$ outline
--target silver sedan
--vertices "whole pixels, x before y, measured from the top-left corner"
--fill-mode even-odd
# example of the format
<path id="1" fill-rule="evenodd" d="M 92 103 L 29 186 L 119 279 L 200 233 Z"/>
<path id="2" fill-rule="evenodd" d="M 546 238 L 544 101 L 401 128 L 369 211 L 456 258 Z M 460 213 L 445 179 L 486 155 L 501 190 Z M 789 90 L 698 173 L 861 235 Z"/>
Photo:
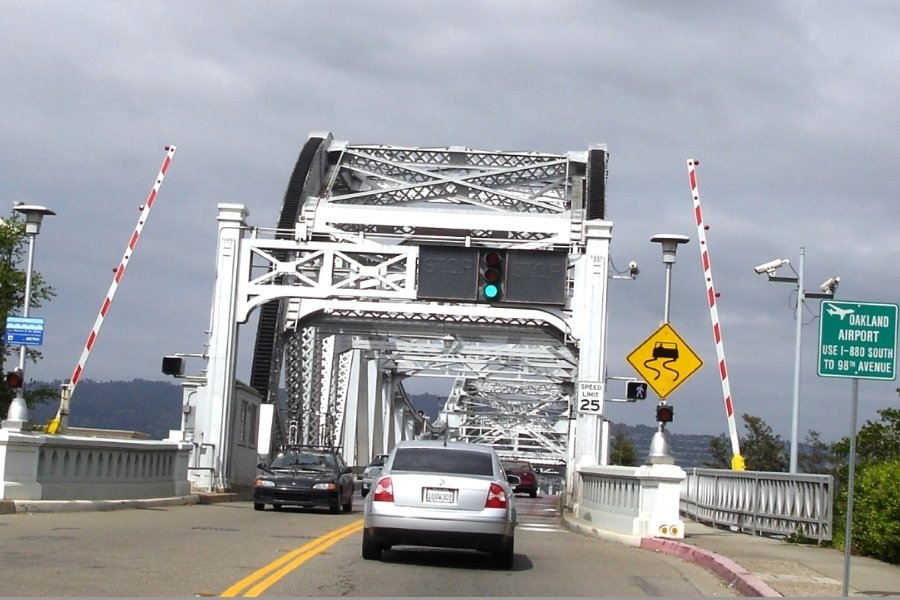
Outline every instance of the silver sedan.
<path id="1" fill-rule="evenodd" d="M 387 454 L 377 454 L 365 469 L 363 473 L 361 491 L 363 498 L 367 495 L 371 488 L 372 483 L 381 473 L 388 456 Z"/>
<path id="2" fill-rule="evenodd" d="M 509 483 L 518 484 L 516 476 L 506 477 L 495 452 L 490 446 L 455 442 L 411 440 L 400 442 L 391 452 L 379 478 L 375 480 L 365 500 L 362 552 L 363 559 L 380 560 L 383 551 L 397 545 L 405 545 L 472 549 L 492 553 L 496 567 L 512 568 L 514 553 L 514 533 L 517 517 L 514 495 Z"/>

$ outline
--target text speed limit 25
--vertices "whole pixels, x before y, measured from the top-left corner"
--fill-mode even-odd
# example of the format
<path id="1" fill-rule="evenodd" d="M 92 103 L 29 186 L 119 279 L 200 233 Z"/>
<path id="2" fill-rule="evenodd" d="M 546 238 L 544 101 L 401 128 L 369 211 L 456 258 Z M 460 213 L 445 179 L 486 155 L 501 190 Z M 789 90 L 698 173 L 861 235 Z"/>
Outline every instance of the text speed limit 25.
<path id="1" fill-rule="evenodd" d="M 604 383 L 596 381 L 579 381 L 577 401 L 578 412 L 585 414 L 602 414 L 602 407 L 604 388 Z"/>

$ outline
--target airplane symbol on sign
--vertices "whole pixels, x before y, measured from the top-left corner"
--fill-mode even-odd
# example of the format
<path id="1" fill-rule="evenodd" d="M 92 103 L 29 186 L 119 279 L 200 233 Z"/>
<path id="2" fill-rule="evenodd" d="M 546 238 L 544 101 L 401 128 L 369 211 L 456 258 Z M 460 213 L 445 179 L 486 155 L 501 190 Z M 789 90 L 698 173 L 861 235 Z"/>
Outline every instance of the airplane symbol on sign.
<path id="1" fill-rule="evenodd" d="M 843 309 L 833 305 L 828 305 L 827 310 L 828 314 L 834 316 L 838 316 L 842 322 L 844 317 L 851 314 L 855 314 L 855 310 L 851 308 Z"/>

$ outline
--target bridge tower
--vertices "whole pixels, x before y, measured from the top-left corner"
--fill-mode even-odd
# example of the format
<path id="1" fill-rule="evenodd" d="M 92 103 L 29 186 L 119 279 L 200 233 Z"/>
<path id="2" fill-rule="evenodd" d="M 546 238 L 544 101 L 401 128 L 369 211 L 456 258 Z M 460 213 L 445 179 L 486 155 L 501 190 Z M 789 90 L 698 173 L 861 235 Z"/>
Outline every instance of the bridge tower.
<path id="1" fill-rule="evenodd" d="M 359 465 L 401 440 L 441 426 L 458 439 L 487 441 L 503 452 L 573 465 L 599 463 L 607 440 L 601 439 L 602 403 L 591 412 L 579 412 L 575 397 L 578 381 L 602 382 L 605 368 L 606 291 L 612 223 L 605 218 L 608 152 L 601 146 L 564 154 L 472 150 L 464 147 L 416 148 L 336 142 L 330 134 L 312 134 L 302 149 L 286 191 L 277 228 L 249 226 L 243 205 L 220 205 L 220 235 L 207 381 L 210 392 L 197 401 L 194 437 L 219 440 L 219 446 L 199 462 L 220 473 L 219 486 L 238 482 L 235 463 L 229 466 L 227 432 L 235 428 L 234 361 L 239 326 L 259 311 L 250 384 L 265 403 L 280 405 L 277 392 L 283 379 L 287 397 L 273 425 L 273 443 L 339 444 L 348 462 Z M 408 376 L 454 377 L 458 382 L 439 423 L 427 423 L 409 402 L 402 382 Z M 497 284 L 487 296 L 481 284 Z"/>

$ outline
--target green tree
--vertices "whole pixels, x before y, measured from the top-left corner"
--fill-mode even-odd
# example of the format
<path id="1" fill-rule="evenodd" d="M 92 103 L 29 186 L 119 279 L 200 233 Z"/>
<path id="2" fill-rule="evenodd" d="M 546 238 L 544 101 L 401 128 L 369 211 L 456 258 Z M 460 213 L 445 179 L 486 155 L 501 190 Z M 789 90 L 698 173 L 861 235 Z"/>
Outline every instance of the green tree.
<path id="1" fill-rule="evenodd" d="M 617 427 L 614 432 L 609 459 L 610 465 L 637 466 L 639 463 L 638 456 L 633 442 L 622 427 Z"/>
<path id="2" fill-rule="evenodd" d="M 860 429 L 857 435 L 856 447 L 859 464 L 882 462 L 900 458 L 900 408 L 887 408 L 876 411 L 882 419 L 878 422 L 867 421 Z M 850 437 L 845 437 L 833 446 L 834 454 L 846 462 L 849 454 L 850 444 Z"/>
<path id="3" fill-rule="evenodd" d="M 900 563 L 900 487 L 900 460 L 868 464 L 855 480 L 854 493 L 853 532 L 853 550 L 863 555 L 869 556 L 895 564 Z"/>
<path id="4" fill-rule="evenodd" d="M 853 523 L 854 551 L 883 560 L 896 561 L 900 553 L 900 538 L 895 537 L 894 546 L 881 542 L 882 534 L 876 530 L 870 530 L 869 523 L 886 531 L 894 531 L 888 525 L 891 518 L 896 518 L 897 491 L 900 487 L 900 468 L 895 467 L 900 461 L 900 408 L 886 408 L 878 411 L 881 421 L 868 421 L 857 431 L 856 446 L 856 473 L 854 491 L 854 514 Z M 835 523 L 833 541 L 834 547 L 843 548 L 844 542 L 849 480 L 849 463 L 850 437 L 845 437 L 831 447 L 838 464 L 834 471 L 835 485 L 833 519 Z M 865 515 L 860 517 L 859 510 Z"/>
<path id="5" fill-rule="evenodd" d="M 0 223 L 0 318 L 4 327 L 8 316 L 21 316 L 24 305 L 26 278 L 28 240 L 25 232 L 24 221 L 15 213 Z M 33 271 L 30 308 L 38 308 L 55 295 L 53 289 L 45 282 L 40 273 Z M 0 372 L 6 373 L 9 367 L 18 367 L 19 347 L 7 347 L 4 340 L 0 339 Z M 31 407 L 54 396 L 53 389 L 42 387 L 37 388 L 26 387 L 25 401 Z M 16 394 L 6 385 L 5 380 L 0 385 L 0 417 L 5 419 L 11 402 Z M 28 348 L 26 352 L 26 360 L 36 362 L 42 354 L 34 348 Z"/>
<path id="6" fill-rule="evenodd" d="M 816 474 L 828 474 L 833 472 L 835 465 L 835 459 L 831 444 L 827 444 L 821 440 L 819 432 L 810 430 L 803 442 L 798 449 L 798 465 L 800 470 L 805 473 Z"/>
<path id="7" fill-rule="evenodd" d="M 703 463 L 707 468 L 721 469 L 731 469 L 731 444 L 724 434 L 710 440 L 709 447 L 710 460 Z"/>
<path id="8" fill-rule="evenodd" d="M 789 465 L 789 459 L 785 452 L 780 436 L 774 434 L 770 426 L 765 423 L 762 419 L 748 414 L 742 415 L 747 433 L 741 445 L 742 453 L 744 457 L 747 470 L 775 472 L 787 472 Z"/>
<path id="9" fill-rule="evenodd" d="M 742 417 L 747 433 L 740 444 L 741 453 L 744 459 L 746 470 L 777 472 L 784 472 L 788 470 L 789 462 L 779 435 L 774 434 L 771 428 L 761 418 L 745 413 Z M 730 469 L 732 453 L 730 442 L 724 434 L 711 440 L 709 447 L 711 460 L 705 463 L 708 467 L 715 468 Z"/>

